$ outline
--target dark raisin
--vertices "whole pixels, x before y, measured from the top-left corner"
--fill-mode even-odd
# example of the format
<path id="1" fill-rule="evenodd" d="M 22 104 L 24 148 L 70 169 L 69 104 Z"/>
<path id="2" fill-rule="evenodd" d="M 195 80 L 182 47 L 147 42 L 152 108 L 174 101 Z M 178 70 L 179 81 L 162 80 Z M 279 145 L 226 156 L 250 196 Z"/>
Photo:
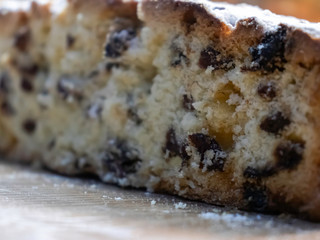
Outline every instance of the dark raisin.
<path id="1" fill-rule="evenodd" d="M 26 27 L 22 27 L 24 28 L 19 29 L 19 31 L 15 34 L 13 44 L 17 49 L 23 52 L 25 52 L 26 51 L 30 41 L 30 36 L 31 38 L 30 30 Z"/>
<path id="2" fill-rule="evenodd" d="M 56 143 L 56 139 L 52 139 L 48 144 L 48 150 L 51 150 L 55 147 Z"/>
<path id="3" fill-rule="evenodd" d="M 82 95 L 83 94 L 77 91 L 76 90 L 73 94 L 74 98 L 79 102 L 81 102 L 84 98 L 84 96 Z"/>
<path id="4" fill-rule="evenodd" d="M 38 65 L 34 64 L 32 64 L 28 66 L 21 66 L 20 65 L 19 70 L 23 75 L 30 76 L 30 77 L 34 76 L 38 73 L 39 69 Z"/>
<path id="5" fill-rule="evenodd" d="M 184 93 L 183 98 L 182 104 L 185 110 L 191 111 L 195 110 L 192 104 L 193 104 L 193 98 L 190 94 L 190 96 L 186 94 L 185 95 Z"/>
<path id="6" fill-rule="evenodd" d="M 206 151 L 211 150 L 216 150 L 221 151 L 221 147 L 219 145 L 214 139 L 207 135 L 200 133 L 196 133 L 198 134 L 189 135 L 189 139 L 193 145 L 194 146 L 195 146 L 200 154 L 204 154 Z"/>
<path id="7" fill-rule="evenodd" d="M 113 58 L 117 58 L 121 56 L 128 48 L 129 46 L 129 42 L 136 37 L 137 32 L 133 29 L 131 28 L 129 29 L 124 29 L 113 33 L 108 36 L 107 42 L 105 46 L 105 56 L 108 57 Z"/>
<path id="8" fill-rule="evenodd" d="M 109 72 L 114 68 L 119 68 L 120 67 L 120 63 L 107 63 L 105 67 L 105 69 L 108 73 Z"/>
<path id="9" fill-rule="evenodd" d="M 186 165 L 188 161 L 191 157 L 188 154 L 186 148 L 189 146 L 187 145 L 189 144 L 185 143 L 180 144 L 177 139 L 175 131 L 174 132 L 173 128 L 170 128 L 167 133 L 166 136 L 166 143 L 164 147 L 163 148 L 163 152 L 166 153 L 168 152 L 170 158 L 173 157 L 179 156 L 182 160 L 182 167 Z"/>
<path id="10" fill-rule="evenodd" d="M 22 126 L 24 130 L 27 134 L 31 134 L 34 133 L 35 129 L 36 131 L 36 122 L 32 119 L 28 119 L 24 121 L 22 125 Z"/>
<path id="11" fill-rule="evenodd" d="M 74 86 L 72 79 L 68 79 L 68 77 L 62 77 L 58 82 L 56 87 L 58 92 L 62 97 L 65 100 L 70 96 L 74 97 L 79 102 L 83 100 L 83 96 L 82 93 L 77 90 Z"/>
<path id="12" fill-rule="evenodd" d="M 97 77 L 99 74 L 99 70 L 94 70 L 90 72 L 88 76 L 89 79 Z"/>
<path id="13" fill-rule="evenodd" d="M 186 11 L 183 16 L 182 22 L 185 23 L 187 33 L 189 33 L 190 32 L 193 25 L 197 23 L 197 19 L 194 14 L 194 10 L 192 9 L 190 9 Z"/>
<path id="14" fill-rule="evenodd" d="M 177 67 L 183 64 L 189 65 L 189 60 L 185 54 L 184 54 L 183 50 L 174 43 L 173 43 L 170 48 L 171 56 L 171 63 L 170 63 L 172 67 Z"/>
<path id="15" fill-rule="evenodd" d="M 20 83 L 21 89 L 25 92 L 29 93 L 33 91 L 34 88 L 32 83 L 29 79 L 25 78 L 22 78 Z"/>
<path id="16" fill-rule="evenodd" d="M 219 51 L 216 50 L 211 47 L 208 47 L 201 52 L 198 64 L 199 64 L 200 68 L 207 69 L 208 67 L 212 67 L 214 71 L 215 70 L 219 70 L 222 69 L 227 71 L 228 70 L 233 69 L 235 66 L 231 57 L 230 56 L 226 57 L 222 55 Z"/>
<path id="17" fill-rule="evenodd" d="M 201 133 L 196 133 L 198 134 L 189 135 L 189 139 L 192 145 L 196 148 L 199 153 L 201 157 L 202 168 L 204 166 L 204 162 L 205 160 L 210 161 L 209 165 L 207 162 L 207 167 L 208 171 L 215 170 L 219 171 L 223 171 L 225 163 L 226 157 L 226 155 L 222 150 L 220 146 L 216 140 L 209 136 Z M 205 159 L 206 155 L 205 157 L 207 151 L 213 151 L 213 155 L 211 159 Z"/>
<path id="18" fill-rule="evenodd" d="M 191 157 L 190 155 L 189 157 L 189 153 L 188 155 L 186 148 L 189 146 L 185 143 L 181 145 L 180 152 L 180 156 L 182 160 L 182 161 L 181 167 L 183 167 L 187 165 L 188 161 Z"/>
<path id="19" fill-rule="evenodd" d="M 171 65 L 172 67 L 176 67 L 182 64 L 183 63 L 187 64 L 189 63 L 189 59 L 182 53 L 184 52 L 176 52 L 178 53 L 174 53 L 171 61 Z"/>
<path id="20" fill-rule="evenodd" d="M 69 91 L 65 85 L 64 84 L 62 80 L 60 80 L 57 85 L 57 90 L 63 98 L 64 99 L 66 99 L 69 95 Z"/>
<path id="21" fill-rule="evenodd" d="M 8 74 L 5 72 L 1 74 L 0 79 L 0 94 L 3 93 L 3 94 L 7 94 L 9 91 L 9 83 L 10 79 Z"/>
<path id="22" fill-rule="evenodd" d="M 302 68 L 310 70 L 310 67 L 306 66 L 306 64 L 302 62 L 299 62 L 298 65 Z"/>
<path id="23" fill-rule="evenodd" d="M 128 112 L 128 117 L 137 125 L 141 125 L 142 121 L 142 120 L 139 116 L 136 109 L 134 108 L 129 108 L 127 114 Z"/>
<path id="24" fill-rule="evenodd" d="M 292 122 L 280 112 L 276 112 L 276 113 L 269 116 L 265 118 L 261 124 L 260 123 L 260 128 L 265 131 L 269 133 L 277 134 L 281 131 Z"/>
<path id="25" fill-rule="evenodd" d="M 107 166 L 108 170 L 113 173 L 119 178 L 123 178 L 130 174 L 133 174 L 137 172 L 139 167 L 142 160 L 139 157 L 139 151 L 136 149 L 129 147 L 124 141 L 118 140 L 114 140 L 116 141 L 110 141 L 108 145 L 108 148 L 104 155 L 103 159 L 103 163 Z"/>
<path id="26" fill-rule="evenodd" d="M 10 102 L 5 101 L 1 103 L 1 108 L 0 108 L 2 113 L 5 115 L 10 116 L 14 115 L 15 112 L 13 108 L 9 103 Z"/>
<path id="27" fill-rule="evenodd" d="M 220 56 L 220 52 L 217 51 L 210 47 L 208 47 L 208 48 L 202 51 L 200 55 L 199 64 L 200 67 L 204 69 L 208 68 L 210 66 L 214 66 L 216 65 L 217 57 L 219 54 Z"/>
<path id="28" fill-rule="evenodd" d="M 276 88 L 272 82 L 269 82 L 265 84 L 259 84 L 258 88 L 258 92 L 259 96 L 269 101 L 276 97 Z"/>
<path id="29" fill-rule="evenodd" d="M 257 179 L 269 177 L 275 174 L 276 174 L 276 169 L 273 167 L 267 167 L 259 169 L 255 168 L 249 166 L 249 167 L 246 168 L 243 174 L 244 177 L 246 178 Z"/>
<path id="30" fill-rule="evenodd" d="M 173 128 L 170 128 L 167 133 L 166 136 L 166 142 L 164 148 L 163 146 L 163 151 L 164 153 L 168 152 L 169 153 L 169 157 L 173 157 L 181 155 L 180 154 L 180 146 L 176 137 L 176 136 L 175 132 Z"/>
<path id="31" fill-rule="evenodd" d="M 75 41 L 75 37 L 71 36 L 73 35 L 68 34 L 66 38 L 66 42 L 67 48 L 70 48 L 74 45 Z"/>
<path id="32" fill-rule="evenodd" d="M 266 209 L 268 205 L 268 200 L 267 191 L 265 187 L 257 185 L 252 183 L 246 182 L 243 187 L 244 191 L 243 193 L 243 197 L 247 202 L 249 209 L 257 211 L 262 211 Z"/>
<path id="33" fill-rule="evenodd" d="M 261 70 L 266 73 L 273 72 L 278 69 L 280 71 L 284 71 L 283 64 L 287 62 L 285 58 L 285 45 L 288 28 L 281 25 L 276 32 L 269 32 L 265 35 L 260 44 L 256 47 L 250 47 L 249 51 L 252 57 L 252 62 L 253 64 L 251 68 L 252 71 L 256 71 Z"/>
<path id="34" fill-rule="evenodd" d="M 304 145 L 303 143 L 294 143 L 290 141 L 287 142 L 283 143 L 282 143 L 276 148 L 274 154 L 277 161 L 277 166 L 281 169 L 293 169 L 297 167 L 302 160 L 303 159 Z"/>

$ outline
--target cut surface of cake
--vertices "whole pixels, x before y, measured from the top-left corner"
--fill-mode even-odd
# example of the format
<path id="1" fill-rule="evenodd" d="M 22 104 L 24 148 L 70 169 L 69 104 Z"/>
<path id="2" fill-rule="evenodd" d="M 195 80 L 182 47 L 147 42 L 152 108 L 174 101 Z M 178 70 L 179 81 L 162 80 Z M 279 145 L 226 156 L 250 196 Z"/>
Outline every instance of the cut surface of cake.
<path id="1" fill-rule="evenodd" d="M 289 212 L 314 220 L 320 220 L 320 84 L 320 25 L 293 18 L 279 16 L 252 6 L 189 0 L 137 1 L 103 0 L 71 0 L 67 1 L 31 2 L 1 1 L 0 25 L 2 30 L 0 35 L 0 155 L 7 160 L 39 163 L 57 172 L 70 175 L 95 174 L 104 182 L 147 189 L 151 191 L 164 192 L 210 203 L 263 212 Z"/>

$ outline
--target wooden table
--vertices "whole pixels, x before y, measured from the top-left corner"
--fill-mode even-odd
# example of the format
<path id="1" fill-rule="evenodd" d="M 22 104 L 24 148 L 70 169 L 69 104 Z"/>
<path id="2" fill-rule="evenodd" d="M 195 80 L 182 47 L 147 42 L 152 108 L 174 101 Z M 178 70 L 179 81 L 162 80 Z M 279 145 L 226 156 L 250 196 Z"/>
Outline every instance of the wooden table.
<path id="1" fill-rule="evenodd" d="M 181 240 L 196 239 L 295 239 L 320 239 L 320 224 L 310 223 L 291 218 L 287 216 L 269 216 L 226 209 L 202 203 L 189 201 L 170 196 L 148 193 L 139 190 L 121 189 L 115 186 L 103 184 L 95 180 L 69 178 L 22 166 L 0 163 L 0 239 L 20 240 L 83 239 L 167 239 Z"/>

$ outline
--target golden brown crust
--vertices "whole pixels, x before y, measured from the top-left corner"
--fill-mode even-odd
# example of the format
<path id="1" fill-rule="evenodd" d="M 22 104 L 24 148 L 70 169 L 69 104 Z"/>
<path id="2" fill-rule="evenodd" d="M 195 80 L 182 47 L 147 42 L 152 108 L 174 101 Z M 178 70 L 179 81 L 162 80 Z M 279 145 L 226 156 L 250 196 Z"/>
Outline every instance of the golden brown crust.
<path id="1" fill-rule="evenodd" d="M 299 18 L 309 20 L 309 21 L 318 22 L 319 20 L 320 2 L 317 0 L 283 0 L 279 1 L 269 0 L 226 0 L 227 2 L 236 4 L 245 2 L 251 4 L 258 5 L 264 9 L 268 9 L 273 12 L 279 14 L 298 17 Z M 212 1 L 221 2 L 218 0 L 214 0 Z"/>
<path id="2" fill-rule="evenodd" d="M 230 29 L 221 21 L 207 12 L 203 5 L 191 2 L 175 1 L 170 1 L 166 0 L 164 1 L 143 1 L 140 7 L 141 18 L 151 24 L 164 23 L 172 22 L 174 24 L 182 22 L 184 25 L 186 32 L 190 32 L 192 27 L 197 21 L 199 18 L 200 22 L 196 24 L 201 28 L 205 29 L 206 33 L 210 35 L 219 36 L 223 33 L 227 33 Z"/>

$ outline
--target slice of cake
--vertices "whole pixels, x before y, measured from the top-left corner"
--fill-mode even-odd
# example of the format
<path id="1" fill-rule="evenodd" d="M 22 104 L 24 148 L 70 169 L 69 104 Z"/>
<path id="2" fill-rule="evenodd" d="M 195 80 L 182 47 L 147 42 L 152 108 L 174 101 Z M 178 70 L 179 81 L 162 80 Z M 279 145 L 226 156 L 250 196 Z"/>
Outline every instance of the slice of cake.
<path id="1" fill-rule="evenodd" d="M 160 1 L 71 0 L 36 3 L 8 1 L 1 2 L 0 65 L 0 152 L 4 159 L 40 163 L 55 171 L 66 174 L 96 174 L 102 181 L 123 186 L 144 187 L 149 191 L 164 192 L 216 204 L 263 212 L 286 212 L 295 213 L 313 220 L 320 220 L 320 56 L 320 25 L 287 17 L 283 17 L 246 5 L 231 5 L 206 1 L 164 0 Z"/>

